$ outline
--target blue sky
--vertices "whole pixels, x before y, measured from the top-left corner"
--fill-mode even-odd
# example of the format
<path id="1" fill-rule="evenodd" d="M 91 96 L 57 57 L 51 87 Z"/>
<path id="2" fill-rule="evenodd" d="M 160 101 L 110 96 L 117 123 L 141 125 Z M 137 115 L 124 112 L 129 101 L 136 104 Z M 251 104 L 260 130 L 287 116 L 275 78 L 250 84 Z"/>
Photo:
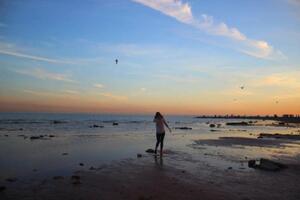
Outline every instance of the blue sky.
<path id="1" fill-rule="evenodd" d="M 92 112 L 126 112 L 143 113 L 152 112 L 159 109 L 168 113 L 251 113 L 255 112 L 268 113 L 300 113 L 300 82 L 298 78 L 300 74 L 299 58 L 300 50 L 300 0 L 260 0 L 245 1 L 229 0 L 225 1 L 171 0 L 127 0 L 49 1 L 31 0 L 25 1 L 2 1 L 0 24 L 0 92 L 3 111 L 30 111 L 36 105 L 35 111 L 57 111 Z M 258 107 L 258 111 L 249 110 L 249 106 Z M 239 88 L 245 84 L 245 91 Z M 118 58 L 118 65 L 113 61 Z"/>

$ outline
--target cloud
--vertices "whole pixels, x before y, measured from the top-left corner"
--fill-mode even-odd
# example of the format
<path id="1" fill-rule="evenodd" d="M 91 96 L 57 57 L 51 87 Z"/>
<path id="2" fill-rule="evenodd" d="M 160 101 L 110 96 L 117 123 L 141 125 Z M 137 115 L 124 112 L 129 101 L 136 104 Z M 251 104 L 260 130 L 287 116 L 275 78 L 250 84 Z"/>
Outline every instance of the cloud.
<path id="1" fill-rule="evenodd" d="M 264 77 L 257 81 L 256 85 L 259 86 L 276 86 L 294 88 L 300 88 L 300 82 L 299 78 L 300 76 L 300 72 L 296 72 L 298 71 L 291 73 L 275 73 Z"/>
<path id="2" fill-rule="evenodd" d="M 63 92 L 71 95 L 75 95 L 80 94 L 79 91 L 71 90 L 66 90 Z"/>
<path id="3" fill-rule="evenodd" d="M 38 61 L 46 62 L 50 63 L 63 64 L 76 64 L 70 61 L 56 59 L 45 57 L 33 55 L 29 53 L 23 53 L 22 49 L 18 47 L 14 44 L 10 43 L 2 43 L 4 42 L 0 43 L 0 54 L 11 56 L 15 57 L 28 59 Z"/>
<path id="4" fill-rule="evenodd" d="M 103 84 L 97 83 L 93 85 L 95 86 L 93 87 L 99 88 L 103 88 L 105 86 Z"/>
<path id="5" fill-rule="evenodd" d="M 222 36 L 226 38 L 229 38 L 239 43 L 241 47 L 237 49 L 242 53 L 259 58 L 266 58 L 271 59 L 284 57 L 280 51 L 276 50 L 269 44 L 265 41 L 261 40 L 257 40 L 251 39 L 234 27 L 230 27 L 223 22 L 219 23 L 216 23 L 213 17 L 203 14 L 201 19 L 197 19 L 193 16 L 192 9 L 190 5 L 179 0 L 131 0 L 135 2 L 159 11 L 164 14 L 174 18 L 180 22 L 187 24 L 207 33 L 211 35 Z"/>
<path id="6" fill-rule="evenodd" d="M 25 69 L 15 70 L 14 72 L 21 74 L 31 76 L 40 79 L 46 79 L 59 81 L 70 82 L 75 82 L 74 80 L 70 79 L 67 75 L 63 74 L 54 73 L 48 72 L 43 69 L 39 68 L 34 68 L 32 69 Z"/>
<path id="7" fill-rule="evenodd" d="M 127 101 L 128 99 L 129 98 L 125 96 L 115 95 L 114 94 L 107 92 L 103 92 L 105 93 L 100 93 L 100 95 L 105 97 L 108 98 L 119 101 Z"/>

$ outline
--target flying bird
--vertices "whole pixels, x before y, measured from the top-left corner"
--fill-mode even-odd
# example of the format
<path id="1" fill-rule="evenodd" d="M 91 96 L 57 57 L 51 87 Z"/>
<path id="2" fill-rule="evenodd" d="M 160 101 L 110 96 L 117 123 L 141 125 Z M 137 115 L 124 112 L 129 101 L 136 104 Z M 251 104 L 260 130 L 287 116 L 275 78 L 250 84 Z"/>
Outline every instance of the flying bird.
<path id="1" fill-rule="evenodd" d="M 118 64 L 118 59 L 115 59 L 115 63 Z"/>

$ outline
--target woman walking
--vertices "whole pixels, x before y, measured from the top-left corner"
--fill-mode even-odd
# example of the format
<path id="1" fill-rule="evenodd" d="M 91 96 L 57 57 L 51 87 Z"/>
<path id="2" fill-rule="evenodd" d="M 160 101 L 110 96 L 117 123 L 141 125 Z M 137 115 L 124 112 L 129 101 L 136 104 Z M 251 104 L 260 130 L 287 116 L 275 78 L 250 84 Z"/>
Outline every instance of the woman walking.
<path id="1" fill-rule="evenodd" d="M 168 125 L 164 118 L 161 114 L 160 112 L 156 112 L 153 122 L 157 123 L 156 124 L 156 138 L 157 140 L 155 148 L 155 154 L 157 154 L 157 149 L 160 143 L 160 154 L 162 157 L 163 151 L 163 143 L 165 135 L 165 131 L 164 126 L 166 126 L 171 133 L 171 130 Z"/>

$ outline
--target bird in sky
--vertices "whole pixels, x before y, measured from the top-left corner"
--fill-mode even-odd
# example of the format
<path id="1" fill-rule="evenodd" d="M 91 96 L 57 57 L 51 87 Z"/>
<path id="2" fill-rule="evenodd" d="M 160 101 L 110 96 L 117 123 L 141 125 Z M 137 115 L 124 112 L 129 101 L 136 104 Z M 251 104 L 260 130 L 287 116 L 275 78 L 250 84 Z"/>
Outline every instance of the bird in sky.
<path id="1" fill-rule="evenodd" d="M 115 59 L 115 63 L 118 64 L 118 59 Z"/>

